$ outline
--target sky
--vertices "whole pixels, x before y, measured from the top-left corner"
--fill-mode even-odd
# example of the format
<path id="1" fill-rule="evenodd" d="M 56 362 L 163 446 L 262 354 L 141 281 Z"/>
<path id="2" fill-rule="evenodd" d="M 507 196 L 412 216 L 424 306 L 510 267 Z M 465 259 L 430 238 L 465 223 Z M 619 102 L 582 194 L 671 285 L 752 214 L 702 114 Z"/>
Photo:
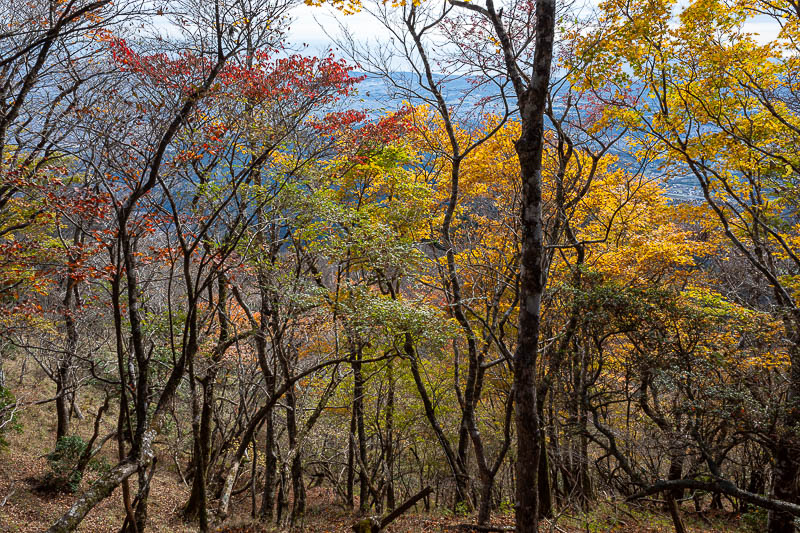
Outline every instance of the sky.
<path id="1" fill-rule="evenodd" d="M 381 40 L 389 39 L 389 32 L 370 15 L 364 12 L 346 15 L 328 5 L 318 6 L 310 6 L 301 3 L 290 12 L 291 21 L 286 37 L 287 42 L 293 51 L 317 56 L 326 55 L 329 48 L 336 48 L 331 37 L 339 34 L 341 24 L 360 38 L 371 40 L 377 38 Z M 748 22 L 745 26 L 745 30 L 756 35 L 756 40 L 763 43 L 773 40 L 777 35 L 779 28 L 776 22 L 767 16 L 761 15 Z M 161 31 L 170 34 L 175 27 L 163 17 L 157 17 L 157 25 Z M 585 0 L 590 4 L 597 5 L 601 0 Z M 679 4 L 687 4 L 688 0 L 679 0 Z"/>
<path id="2" fill-rule="evenodd" d="M 292 21 L 288 35 L 289 43 L 296 46 L 308 45 L 307 52 L 312 53 L 318 53 L 324 51 L 334 45 L 326 33 L 336 35 L 339 30 L 339 24 L 343 24 L 356 34 L 370 39 L 377 37 L 388 37 L 388 32 L 367 13 L 358 13 L 351 15 L 345 15 L 330 6 L 322 6 L 316 7 L 303 4 L 292 10 Z M 758 35 L 757 40 L 764 43 L 774 39 L 779 29 L 775 21 L 766 16 L 759 16 L 746 24 L 745 30 Z M 588 0 L 594 4 L 598 4 L 600 0 Z"/>
<path id="3" fill-rule="evenodd" d="M 381 25 L 376 23 L 371 15 L 363 12 L 349 15 L 345 15 L 330 6 L 310 6 L 302 4 L 292 10 L 292 20 L 288 34 L 288 40 L 291 45 L 297 46 L 308 45 L 308 52 L 318 52 L 326 50 L 334 45 L 328 35 L 338 35 L 340 23 L 366 38 L 381 37 L 387 37 L 388 33 Z"/>

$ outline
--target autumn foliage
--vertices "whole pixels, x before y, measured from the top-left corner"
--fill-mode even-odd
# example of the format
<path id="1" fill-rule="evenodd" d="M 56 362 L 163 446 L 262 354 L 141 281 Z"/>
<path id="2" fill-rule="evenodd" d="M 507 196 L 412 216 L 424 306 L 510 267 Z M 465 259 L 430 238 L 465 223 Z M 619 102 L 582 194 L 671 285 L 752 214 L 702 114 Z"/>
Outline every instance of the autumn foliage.
<path id="1" fill-rule="evenodd" d="M 288 0 L 140 2 L 12 0 L 0 8 L 0 404 L 0 472 L 11 472 L 18 457 L 32 473 L 0 481 L 0 529 L 35 527 L 63 533 L 108 519 L 124 533 L 163 528 L 248 530 L 330 527 L 424 530 L 515 525 L 517 532 L 649 526 L 661 521 L 680 533 L 696 515 L 708 530 L 793 532 L 800 513 L 800 208 L 800 12 L 793 2 L 732 1 L 606 0 L 588 14 L 551 0 L 415 2 L 306 1 L 311 7 L 328 4 L 345 16 L 364 9 L 386 30 L 387 42 L 362 44 L 357 33 L 317 56 L 286 41 Z M 381 81 L 391 89 L 377 109 L 363 87 Z M 775 28 L 769 37 L 752 33 L 753 23 L 767 18 Z"/>

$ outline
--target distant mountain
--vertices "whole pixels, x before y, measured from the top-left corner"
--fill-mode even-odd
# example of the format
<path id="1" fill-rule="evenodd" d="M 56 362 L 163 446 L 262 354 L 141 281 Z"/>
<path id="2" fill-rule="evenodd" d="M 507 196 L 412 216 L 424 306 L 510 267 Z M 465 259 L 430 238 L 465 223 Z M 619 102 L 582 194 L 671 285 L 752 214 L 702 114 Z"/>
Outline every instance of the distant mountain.
<path id="1" fill-rule="evenodd" d="M 433 101 L 432 96 L 424 90 L 420 90 L 416 72 L 399 71 L 391 73 L 391 80 L 379 75 L 357 72 L 353 72 L 353 76 L 367 76 L 364 80 L 357 85 L 358 97 L 357 108 L 368 110 L 386 110 L 395 109 L 401 105 L 403 101 L 408 101 L 413 104 L 420 104 Z M 475 84 L 467 76 L 453 77 L 446 77 L 442 75 L 434 75 L 435 82 L 442 84 L 442 93 L 449 106 L 461 106 L 465 111 L 483 102 L 496 100 L 500 93 L 493 84 Z"/>
<path id="2" fill-rule="evenodd" d="M 356 102 L 351 106 L 375 115 L 379 115 L 398 108 L 406 101 L 416 105 L 427 103 L 432 104 L 433 100 L 430 94 L 419 89 L 416 73 L 400 71 L 391 73 L 391 79 L 378 75 L 354 71 L 353 76 L 366 76 L 357 86 Z M 495 84 L 488 83 L 480 84 L 465 76 L 455 77 L 447 77 L 440 75 L 434 75 L 435 81 L 442 84 L 442 93 L 448 106 L 461 109 L 466 117 L 479 105 L 483 105 L 486 112 L 494 108 L 499 112 L 502 108 L 499 90 Z M 702 193 L 694 176 L 681 176 L 671 179 L 665 186 L 665 191 L 668 197 L 679 202 L 696 202 L 702 200 Z M 620 165 L 636 165 L 635 159 L 628 153 L 616 150 L 611 151 L 619 157 Z M 562 111 L 556 104 L 556 113 Z"/>

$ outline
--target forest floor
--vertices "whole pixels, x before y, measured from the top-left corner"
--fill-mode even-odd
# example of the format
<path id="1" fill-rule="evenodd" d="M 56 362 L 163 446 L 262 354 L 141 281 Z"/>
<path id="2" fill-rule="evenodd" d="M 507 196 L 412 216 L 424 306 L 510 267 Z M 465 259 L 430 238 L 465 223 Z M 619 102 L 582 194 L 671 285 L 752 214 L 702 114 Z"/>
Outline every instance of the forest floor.
<path id="1" fill-rule="evenodd" d="M 68 508 L 76 495 L 45 493 L 37 488 L 49 470 L 46 455 L 54 448 L 55 420 L 53 403 L 27 406 L 19 412 L 20 431 L 7 434 L 9 446 L 0 451 L 0 533 L 23 533 L 43 531 Z M 562 513 L 554 524 L 543 522 L 539 531 L 553 533 L 604 532 L 665 533 L 674 531 L 669 515 L 656 510 L 622 504 L 604 503 L 596 511 L 586 515 Z M 156 532 L 191 532 L 197 529 L 181 521 L 180 509 L 189 497 L 189 490 L 171 464 L 161 461 L 154 476 L 148 511 L 148 530 Z M 349 532 L 357 517 L 334 501 L 333 491 L 314 487 L 308 494 L 309 509 L 302 524 L 294 527 L 291 531 L 326 532 Z M 445 511 L 422 513 L 412 510 L 387 528 L 388 532 L 446 532 L 449 526 L 470 522 L 470 518 L 453 516 Z M 759 516 L 723 516 L 701 518 L 686 512 L 684 518 L 688 531 L 695 533 L 742 533 L 759 531 Z M 78 531 L 104 533 L 118 530 L 125 517 L 119 490 L 102 502 L 83 521 Z M 233 500 L 231 518 L 216 531 L 223 533 L 264 533 L 284 530 L 252 522 L 249 518 L 250 498 L 247 492 Z M 38 370 L 30 369 L 21 387 L 16 381 L 17 375 L 7 367 L 9 383 L 23 402 L 31 402 L 50 397 L 52 387 L 46 377 Z M 94 415 L 101 399 L 90 400 L 82 407 L 86 418 L 82 421 L 75 421 L 74 429 L 86 439 L 91 434 Z M 510 512 L 493 516 L 493 524 L 506 526 L 514 524 Z M 104 418 L 100 435 L 111 431 L 117 417 L 110 413 Z M 103 452 L 105 462 L 113 465 L 115 445 L 109 441 Z M 87 486 L 95 474 L 88 474 L 82 485 Z M 134 494 L 136 484 L 134 480 L 131 489 Z"/>

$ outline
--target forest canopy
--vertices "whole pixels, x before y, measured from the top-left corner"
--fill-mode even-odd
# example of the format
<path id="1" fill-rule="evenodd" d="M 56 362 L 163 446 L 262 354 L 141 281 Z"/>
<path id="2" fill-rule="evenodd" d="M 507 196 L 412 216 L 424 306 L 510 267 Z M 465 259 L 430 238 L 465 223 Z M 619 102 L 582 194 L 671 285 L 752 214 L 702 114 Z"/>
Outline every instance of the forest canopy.
<path id="1" fill-rule="evenodd" d="M 300 0 L 134 0 L 1 0 L 0 35 L 0 530 L 17 531 L 439 531 L 797 531 L 800 518 L 800 4 L 794 0 L 610 0 L 587 6 L 553 0 L 306 0 L 304 10 L 332 8 L 342 25 L 320 24 L 332 45 L 321 54 L 292 42 L 291 24 Z M 371 27 L 346 22 L 354 12 Z"/>

